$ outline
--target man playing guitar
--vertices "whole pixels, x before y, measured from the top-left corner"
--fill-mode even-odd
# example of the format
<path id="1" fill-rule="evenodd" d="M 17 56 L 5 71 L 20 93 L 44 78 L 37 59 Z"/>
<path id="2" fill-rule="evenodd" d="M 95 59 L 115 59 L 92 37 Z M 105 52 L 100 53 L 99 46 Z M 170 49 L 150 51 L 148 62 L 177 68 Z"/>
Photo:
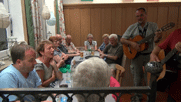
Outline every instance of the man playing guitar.
<path id="1" fill-rule="evenodd" d="M 164 79 L 166 79 L 166 83 L 160 83 L 162 84 L 161 87 L 166 87 L 170 86 L 169 91 L 168 90 L 169 97 L 167 99 L 168 102 L 176 102 L 181 100 L 180 94 L 177 92 L 180 92 L 181 90 L 181 82 L 180 84 L 181 76 L 181 45 L 181 28 L 179 29 L 177 29 L 170 34 L 163 43 L 162 43 L 155 47 L 150 56 L 150 61 L 155 61 L 160 62 L 159 57 L 158 59 L 158 54 L 163 48 L 166 54 L 175 48 L 179 53 L 174 54 L 173 57 L 172 57 L 166 62 L 166 66 L 167 72 L 165 75 Z M 160 90 L 159 88 L 158 90 Z"/>
<path id="2" fill-rule="evenodd" d="M 146 81 L 146 73 L 143 73 L 143 69 L 142 69 L 144 65 L 148 62 L 149 62 L 150 58 L 150 53 L 152 52 L 155 42 L 158 42 L 162 36 L 159 32 L 156 32 L 158 28 L 156 23 L 151 22 L 147 22 L 147 14 L 145 8 L 138 8 L 136 11 L 135 15 L 138 22 L 129 26 L 126 31 L 123 35 L 121 39 L 121 43 L 124 44 L 126 44 L 137 50 L 139 53 L 138 52 L 136 56 L 131 62 L 131 66 L 130 66 L 134 79 L 134 86 L 142 86 L 141 81 L 142 77 L 143 79 L 143 74 L 145 78 L 144 78 Z M 155 37 L 150 39 L 146 42 L 148 46 L 146 49 L 140 52 L 140 48 L 138 43 L 128 40 L 131 38 L 132 40 L 135 36 L 140 35 L 144 38 L 148 36 L 154 33 L 155 33 Z M 132 100 L 140 101 L 142 96 L 141 96 L 137 94 L 136 93 Z"/>

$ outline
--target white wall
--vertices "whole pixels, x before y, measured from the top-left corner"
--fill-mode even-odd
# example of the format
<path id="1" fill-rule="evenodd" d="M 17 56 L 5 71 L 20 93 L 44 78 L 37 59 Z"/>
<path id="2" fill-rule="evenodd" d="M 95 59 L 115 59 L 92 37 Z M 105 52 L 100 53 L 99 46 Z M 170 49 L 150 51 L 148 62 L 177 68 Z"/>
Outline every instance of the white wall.
<path id="1" fill-rule="evenodd" d="M 8 26 L 8 28 L 6 28 L 7 32 L 7 38 L 17 38 L 17 41 L 24 41 L 24 33 L 23 24 L 22 15 L 21 0 L 4 0 L 4 5 L 7 11 L 8 11 L 8 2 L 6 1 L 9 1 L 9 7 L 10 15 L 12 19 L 12 27 Z M 9 51 L 7 50 L 2 50 L 4 51 L 0 51 L 0 59 L 3 57 L 7 57 L 5 56 L 9 55 Z M 13 36 L 11 36 L 10 29 L 11 27 L 13 32 L 12 33 Z"/>

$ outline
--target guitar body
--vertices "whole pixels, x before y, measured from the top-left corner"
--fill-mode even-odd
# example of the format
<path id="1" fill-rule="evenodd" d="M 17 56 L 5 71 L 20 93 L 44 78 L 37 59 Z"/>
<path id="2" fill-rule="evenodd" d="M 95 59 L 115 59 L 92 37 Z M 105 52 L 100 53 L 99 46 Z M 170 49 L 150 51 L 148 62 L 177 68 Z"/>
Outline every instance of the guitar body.
<path id="1" fill-rule="evenodd" d="M 127 45 L 128 44 L 123 44 L 123 49 L 124 53 L 129 59 L 133 59 L 136 55 L 138 51 L 137 51 L 133 48 Z M 143 39 L 143 37 L 139 35 L 138 35 L 133 38 L 135 39 L 129 39 L 129 41 L 131 41 L 135 42 L 139 41 Z M 141 43 L 143 44 L 140 44 L 140 51 L 142 51 L 146 48 L 146 44 L 145 43 Z"/>
<path id="2" fill-rule="evenodd" d="M 158 81 L 163 78 L 164 78 L 164 77 L 166 73 L 166 64 L 163 64 L 162 68 L 163 66 L 163 69 L 159 76 L 156 80 Z M 158 56 L 159 60 L 161 60 L 165 58 L 165 54 L 164 50 L 162 50 L 160 51 Z M 149 86 L 149 82 L 151 77 L 151 73 L 147 72 L 147 82 Z"/>
<path id="3" fill-rule="evenodd" d="M 163 78 L 164 78 L 164 77 L 166 73 L 166 64 L 163 65 L 163 70 L 162 71 L 157 79 L 157 81 Z M 161 60 L 165 58 L 165 55 L 164 50 L 161 50 L 159 53 L 158 58 Z"/>

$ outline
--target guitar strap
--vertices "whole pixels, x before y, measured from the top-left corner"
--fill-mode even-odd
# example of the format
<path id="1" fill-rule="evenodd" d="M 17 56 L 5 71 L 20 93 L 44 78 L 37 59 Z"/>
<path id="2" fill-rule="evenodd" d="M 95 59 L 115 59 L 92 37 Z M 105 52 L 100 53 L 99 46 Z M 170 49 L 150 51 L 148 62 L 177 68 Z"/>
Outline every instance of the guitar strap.
<path id="1" fill-rule="evenodd" d="M 140 35 L 144 38 L 145 38 L 147 29 L 148 27 L 148 23 L 144 28 L 142 33 L 142 31 L 139 26 L 139 23 L 138 25 L 139 35 Z"/>

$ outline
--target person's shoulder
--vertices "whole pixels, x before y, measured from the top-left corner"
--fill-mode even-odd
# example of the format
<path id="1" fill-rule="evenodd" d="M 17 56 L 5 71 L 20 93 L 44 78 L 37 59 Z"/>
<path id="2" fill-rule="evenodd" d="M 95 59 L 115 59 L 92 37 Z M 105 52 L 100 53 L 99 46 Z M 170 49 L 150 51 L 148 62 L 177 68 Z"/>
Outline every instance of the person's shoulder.
<path id="1" fill-rule="evenodd" d="M 109 44 L 108 43 L 107 48 L 109 48 L 113 45 Z"/>
<path id="2" fill-rule="evenodd" d="M 98 42 L 94 40 L 91 42 L 96 43 Z"/>
<path id="3" fill-rule="evenodd" d="M 132 24 L 126 29 L 130 30 L 135 28 L 136 26 L 137 28 L 138 23 L 139 22 Z"/>
<path id="4" fill-rule="evenodd" d="M 157 23 L 153 22 L 148 22 L 149 25 L 157 26 Z"/>
<path id="5" fill-rule="evenodd" d="M 121 42 L 118 42 L 118 46 L 121 47 L 123 46 Z"/>
<path id="6" fill-rule="evenodd" d="M 181 28 L 175 30 L 170 34 L 173 35 L 178 36 L 176 35 L 181 34 Z"/>
<path id="7" fill-rule="evenodd" d="M 0 72 L 0 77 L 5 76 L 11 76 L 9 75 L 14 76 L 15 76 L 17 71 L 16 67 L 15 69 L 13 65 L 9 65 L 9 66 Z"/>
<path id="8" fill-rule="evenodd" d="M 29 75 L 34 77 L 35 76 L 37 75 L 36 69 L 33 69 L 29 74 Z"/>
<path id="9" fill-rule="evenodd" d="M 138 22 L 135 23 L 130 25 L 129 27 L 132 27 L 130 28 L 137 26 L 138 24 Z"/>
<path id="10" fill-rule="evenodd" d="M 172 32 L 177 32 L 181 33 L 181 28 L 180 28 L 178 29 L 177 29 L 174 31 Z"/>

